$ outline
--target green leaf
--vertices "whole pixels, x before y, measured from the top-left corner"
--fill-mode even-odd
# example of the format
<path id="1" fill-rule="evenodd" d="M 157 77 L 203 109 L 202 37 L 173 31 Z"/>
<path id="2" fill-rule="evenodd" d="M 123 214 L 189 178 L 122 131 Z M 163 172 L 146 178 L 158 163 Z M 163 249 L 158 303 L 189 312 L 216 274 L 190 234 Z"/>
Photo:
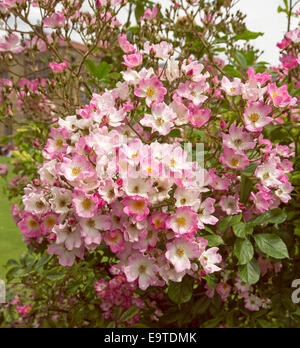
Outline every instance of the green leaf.
<path id="1" fill-rule="evenodd" d="M 242 214 L 237 214 L 239 215 L 232 215 L 224 217 L 219 223 L 218 226 L 218 230 L 223 233 L 226 232 L 227 229 L 236 224 L 239 223 L 242 217 Z"/>
<path id="2" fill-rule="evenodd" d="M 247 239 L 237 239 L 234 245 L 234 253 L 236 257 L 237 257 L 239 262 L 238 264 L 240 265 L 244 265 L 250 262 L 252 259 L 254 255 L 254 250 L 251 242 Z"/>
<path id="3" fill-rule="evenodd" d="M 277 11 L 279 13 L 284 12 L 284 11 L 281 6 L 278 6 Z"/>
<path id="4" fill-rule="evenodd" d="M 244 51 L 243 53 L 246 59 L 247 63 L 248 66 L 252 66 L 254 64 L 255 60 L 255 53 L 254 51 L 250 51 L 246 53 Z"/>
<path id="5" fill-rule="evenodd" d="M 10 259 L 8 260 L 6 265 L 9 266 L 19 266 L 19 264 L 16 260 L 12 259 Z"/>
<path id="6" fill-rule="evenodd" d="M 139 31 L 139 28 L 136 26 L 132 27 L 130 27 L 129 30 L 129 32 L 133 34 L 133 35 L 137 35 Z"/>
<path id="7" fill-rule="evenodd" d="M 258 234 L 254 235 L 254 238 L 257 245 L 260 250 L 265 254 L 271 257 L 278 259 L 288 258 L 289 257 L 287 248 L 285 244 L 281 239 L 280 237 L 274 234 L 270 234 L 268 233 L 266 234 Z"/>
<path id="8" fill-rule="evenodd" d="M 63 278 L 65 274 L 60 268 L 56 268 L 45 272 L 46 279 L 47 277 L 49 280 L 53 280 L 54 281 L 59 280 Z"/>
<path id="9" fill-rule="evenodd" d="M 52 255 L 46 254 L 44 254 L 38 261 L 35 265 L 34 268 L 35 269 L 37 270 L 47 263 L 52 257 Z"/>
<path id="10" fill-rule="evenodd" d="M 92 60 L 89 59 L 84 61 L 86 67 L 90 74 L 94 77 L 101 80 L 102 79 L 106 77 L 111 71 L 112 69 L 112 65 L 104 61 L 102 62 L 97 66 L 96 65 Z"/>
<path id="11" fill-rule="evenodd" d="M 112 322 L 112 321 L 108 323 L 107 328 L 115 328 L 116 326 L 115 322 Z"/>
<path id="12" fill-rule="evenodd" d="M 193 284 L 194 282 L 192 278 L 188 276 L 185 276 L 181 282 L 175 282 L 171 281 L 169 282 L 168 291 L 168 295 L 171 301 L 177 304 L 179 304 L 187 302 L 191 299 L 193 290 Z"/>
<path id="13" fill-rule="evenodd" d="M 297 236 L 300 236 L 300 226 L 296 226 L 294 230 L 294 234 Z"/>
<path id="14" fill-rule="evenodd" d="M 246 167 L 241 173 L 246 176 L 252 176 L 254 172 L 258 165 L 257 163 L 252 163 Z"/>
<path id="15" fill-rule="evenodd" d="M 223 316 L 219 316 L 219 317 L 208 320 L 201 325 L 201 328 L 216 328 L 219 324 L 223 318 Z"/>
<path id="16" fill-rule="evenodd" d="M 146 324 L 142 323 L 137 323 L 134 325 L 130 327 L 133 328 L 149 328 L 151 327 Z"/>
<path id="17" fill-rule="evenodd" d="M 279 224 L 284 222 L 286 219 L 287 218 L 287 214 L 282 210 L 279 208 L 275 208 L 277 209 L 270 210 L 256 217 L 256 218 L 249 222 L 249 224 L 253 226 L 262 224 L 267 223 Z"/>
<path id="18" fill-rule="evenodd" d="M 136 22 L 139 22 L 141 17 L 143 16 L 145 11 L 143 2 L 142 1 L 138 1 L 138 2 L 135 9 L 135 14 Z"/>
<path id="19" fill-rule="evenodd" d="M 41 62 L 42 62 L 47 65 L 49 64 L 49 62 L 47 58 L 45 57 L 40 57 Z"/>
<path id="20" fill-rule="evenodd" d="M 262 319 L 256 319 L 258 323 L 259 323 L 262 328 L 276 328 L 276 325 L 275 325 L 268 320 Z"/>
<path id="21" fill-rule="evenodd" d="M 235 235 L 239 238 L 244 238 L 248 235 L 253 233 L 253 227 L 243 222 L 241 222 L 233 226 L 233 231 Z"/>
<path id="22" fill-rule="evenodd" d="M 108 62 L 103 61 L 97 66 L 96 71 L 96 76 L 98 79 L 102 79 L 108 75 L 111 71 L 112 69 L 112 65 L 107 63 Z"/>
<path id="23" fill-rule="evenodd" d="M 264 35 L 264 33 L 260 32 L 254 32 L 247 30 L 244 31 L 244 32 L 233 37 L 233 40 L 237 41 L 240 40 L 245 40 L 247 41 L 252 40 Z"/>
<path id="24" fill-rule="evenodd" d="M 214 235 L 215 233 L 211 228 L 206 225 L 204 228 L 205 231 L 209 232 L 209 233 Z"/>
<path id="25" fill-rule="evenodd" d="M 267 69 L 267 65 L 269 65 L 269 63 L 267 62 L 259 62 L 254 65 L 254 70 L 255 68 L 256 73 L 262 73 Z"/>
<path id="26" fill-rule="evenodd" d="M 242 74 L 231 65 L 226 65 L 222 70 L 224 74 L 231 76 L 231 77 L 235 77 L 242 78 L 243 77 Z"/>
<path id="27" fill-rule="evenodd" d="M 240 265 L 238 269 L 239 274 L 240 278 L 248 284 L 251 285 L 257 283 L 260 277 L 260 269 L 258 264 L 256 260 L 253 258 L 250 262 L 244 265 Z"/>
<path id="28" fill-rule="evenodd" d="M 120 79 L 122 75 L 120 73 L 116 72 L 113 72 L 109 74 L 109 77 L 115 79 Z"/>
<path id="29" fill-rule="evenodd" d="M 168 135 L 167 133 L 167 137 L 181 138 L 181 133 L 179 129 L 173 129 Z"/>
<path id="30" fill-rule="evenodd" d="M 205 313 L 211 303 L 211 299 L 206 296 L 204 296 L 195 302 L 192 308 L 192 312 L 194 316 L 197 316 L 202 314 Z"/>
<path id="31" fill-rule="evenodd" d="M 125 322 L 130 320 L 131 319 L 140 312 L 140 309 L 136 306 L 134 306 L 129 308 L 121 315 L 120 320 L 120 322 Z"/>
<path id="32" fill-rule="evenodd" d="M 247 70 L 248 66 L 247 61 L 245 57 L 242 52 L 237 51 L 234 56 L 235 59 L 240 65 L 244 70 Z"/>
<path id="33" fill-rule="evenodd" d="M 96 65 L 92 60 L 88 59 L 89 60 L 85 60 L 84 63 L 88 71 L 92 76 L 96 76 L 97 72 L 97 67 Z"/>
<path id="34" fill-rule="evenodd" d="M 252 190 L 253 186 L 252 180 L 250 179 L 246 176 L 242 175 L 241 178 L 240 195 L 240 202 L 243 203 L 247 203 L 249 199 L 250 194 Z"/>
<path id="35" fill-rule="evenodd" d="M 208 274 L 202 278 L 205 279 L 207 283 L 208 286 L 212 287 L 216 287 L 219 281 L 216 278 L 213 274 Z"/>
<path id="36" fill-rule="evenodd" d="M 218 235 L 206 235 L 208 236 L 203 236 L 203 238 L 204 238 L 208 241 L 208 245 L 209 247 L 213 247 L 222 245 L 226 245 L 225 244 L 222 238 Z"/>

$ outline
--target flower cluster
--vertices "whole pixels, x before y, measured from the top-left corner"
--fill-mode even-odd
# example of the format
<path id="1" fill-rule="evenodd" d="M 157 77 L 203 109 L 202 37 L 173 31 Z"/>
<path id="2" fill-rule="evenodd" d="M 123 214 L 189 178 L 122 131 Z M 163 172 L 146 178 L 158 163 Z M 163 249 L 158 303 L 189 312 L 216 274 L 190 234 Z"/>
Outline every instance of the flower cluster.
<path id="1" fill-rule="evenodd" d="M 128 309 L 134 306 L 143 309 L 145 305 L 142 299 L 134 296 L 135 291 L 137 287 L 136 283 L 131 283 L 127 282 L 124 274 L 118 272 L 118 274 L 108 282 L 102 279 L 95 283 L 95 289 L 97 293 L 98 298 L 102 299 L 102 302 L 100 306 L 102 313 L 103 318 L 113 320 L 114 316 L 114 310 L 117 308 L 123 307 L 122 308 L 124 312 Z M 137 314 L 126 323 L 128 325 L 133 325 L 138 322 L 140 318 L 140 314 Z"/>
<path id="2" fill-rule="evenodd" d="M 217 247 L 209 248 L 204 231 L 208 225 L 216 225 L 219 219 L 227 215 L 243 214 L 245 220 L 289 201 L 292 188 L 287 175 L 293 168 L 289 159 L 293 154 L 293 147 L 274 145 L 263 136 L 262 131 L 266 125 L 278 122 L 278 109 L 294 107 L 296 100 L 290 96 L 285 86 L 277 88 L 268 73 L 258 74 L 250 67 L 247 81 L 213 78 L 201 63 L 192 59 L 180 61 L 173 57 L 174 49 L 168 42 L 153 45 L 145 43 L 144 50 L 139 52 L 128 41 L 125 35 L 119 35 L 119 43 L 125 54 L 124 61 L 127 70 L 122 72 L 123 78 L 115 88 L 93 96 L 90 104 L 73 115 L 58 120 L 57 126 L 52 129 L 43 153 L 45 160 L 39 169 L 39 179 L 26 187 L 23 199 L 24 211 L 19 213 L 18 224 L 27 243 L 48 243 L 48 253 L 58 255 L 61 266 L 72 266 L 76 258 L 84 259 L 89 251 L 106 246 L 114 256 L 117 267 L 121 273 L 113 282 L 137 283 L 140 289 L 145 290 L 150 286 L 163 286 L 170 281 L 181 282 L 186 273 L 196 279 L 221 270 L 218 264 L 223 260 Z M 221 101 L 226 98 L 235 107 L 235 97 L 242 101 L 244 108 L 238 111 L 240 119 L 228 125 L 211 105 L 213 101 Z M 205 167 L 189 153 L 200 155 L 196 145 L 184 146 L 192 139 L 193 133 L 203 131 L 208 140 L 205 145 L 208 156 L 213 153 L 214 159 L 206 162 Z M 250 166 L 254 167 L 252 188 L 248 205 L 240 203 L 241 172 Z M 145 61 L 152 58 L 161 62 L 157 68 L 137 68 Z"/>

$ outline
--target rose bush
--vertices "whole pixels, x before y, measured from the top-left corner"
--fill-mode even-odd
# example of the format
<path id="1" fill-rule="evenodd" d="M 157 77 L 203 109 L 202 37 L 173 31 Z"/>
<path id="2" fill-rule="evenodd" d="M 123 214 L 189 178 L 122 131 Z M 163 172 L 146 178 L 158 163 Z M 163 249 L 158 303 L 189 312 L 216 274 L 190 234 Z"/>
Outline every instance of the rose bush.
<path id="1" fill-rule="evenodd" d="M 21 110 L 31 123 L 13 136 L 16 156 L 15 170 L 19 175 L 9 187 L 11 196 L 22 196 L 19 207 L 15 202 L 12 208 L 13 216 L 28 247 L 28 253 L 18 261 L 9 260 L 7 278 L 10 285 L 7 304 L 3 306 L 2 319 L 4 326 L 67 327 L 240 327 L 299 326 L 299 307 L 291 301 L 291 283 L 299 268 L 299 222 L 297 218 L 299 174 L 296 164 L 299 157 L 299 124 L 297 110 L 299 90 L 299 53 L 298 30 L 289 30 L 280 46 L 282 50 L 281 66 L 268 69 L 258 58 L 259 53 L 246 44 L 243 48 L 238 44 L 260 36 L 244 27 L 242 14 L 231 16 L 231 1 L 217 1 L 212 4 L 204 1 L 177 2 L 163 15 L 160 7 L 144 8 L 149 2 L 102 1 L 90 2 L 90 13 L 84 12 L 82 2 L 53 2 L 52 6 L 41 1 L 31 4 L 41 9 L 42 30 L 37 30 L 28 17 L 31 2 L 5 1 L 1 6 L 8 33 L 0 45 L 3 60 L 16 60 L 23 51 L 38 54 L 46 48 L 58 61 L 47 62 L 51 71 L 51 78 L 1 80 L 4 118 L 13 117 Z M 72 62 L 60 55 L 59 45 L 72 47 L 71 30 L 79 32 L 85 45 L 79 61 Z M 32 26 L 30 40 L 19 30 L 8 28 L 10 14 Z M 116 15 L 127 6 L 130 16 L 123 26 Z M 86 92 L 90 100 L 86 105 L 80 101 L 80 91 Z M 134 8 L 138 26 L 129 26 Z M 287 16 L 295 13 L 285 1 Z M 226 58 L 217 57 L 219 52 L 225 53 Z M 215 16 L 208 15 L 213 8 Z M 46 28 L 54 30 L 49 35 Z"/>

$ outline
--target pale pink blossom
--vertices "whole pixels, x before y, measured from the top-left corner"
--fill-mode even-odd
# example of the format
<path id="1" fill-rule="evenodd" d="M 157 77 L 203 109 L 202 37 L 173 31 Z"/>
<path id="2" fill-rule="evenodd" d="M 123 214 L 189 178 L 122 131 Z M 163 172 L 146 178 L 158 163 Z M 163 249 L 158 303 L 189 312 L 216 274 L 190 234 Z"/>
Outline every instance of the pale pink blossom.
<path id="1" fill-rule="evenodd" d="M 138 282 L 140 289 L 145 290 L 150 286 L 155 284 L 156 282 L 157 265 L 153 261 L 152 259 L 140 253 L 137 253 L 129 257 L 127 265 L 124 268 L 124 272 L 128 281 L 131 282 L 138 280 Z"/>
<path id="2" fill-rule="evenodd" d="M 41 235 L 43 233 L 42 232 L 39 219 L 34 215 L 30 213 L 24 213 L 23 216 L 22 220 L 17 224 L 21 231 L 21 233 L 27 237 L 31 238 L 35 238 Z"/>
<path id="3" fill-rule="evenodd" d="M 77 215 L 80 217 L 87 218 L 92 218 L 94 215 L 98 207 L 98 199 L 95 195 L 91 194 L 88 194 L 81 190 L 76 188 L 72 196 L 75 210 Z"/>
<path id="4" fill-rule="evenodd" d="M 208 108 L 204 109 L 200 109 L 195 107 L 190 107 L 189 110 L 189 121 L 191 122 L 192 126 L 199 128 L 206 124 L 209 121 L 210 117 L 210 109 Z"/>
<path id="5" fill-rule="evenodd" d="M 63 71 L 69 68 L 69 65 L 67 61 L 63 61 L 62 63 L 57 63 L 55 62 L 49 63 L 49 67 L 51 68 L 53 72 L 58 73 Z"/>
<path id="6" fill-rule="evenodd" d="M 222 301 L 225 302 L 226 300 L 230 295 L 232 287 L 228 284 L 224 282 L 222 282 L 218 284 L 216 288 L 217 293 L 221 296 Z"/>
<path id="7" fill-rule="evenodd" d="M 198 226 L 199 229 L 204 229 L 206 224 L 214 225 L 218 222 L 218 218 L 212 215 L 215 211 L 214 205 L 216 200 L 212 198 L 209 197 L 199 204 L 199 206 L 196 206 L 197 210 Z"/>
<path id="8" fill-rule="evenodd" d="M 215 247 L 208 249 L 202 253 L 199 259 L 202 266 L 205 272 L 209 274 L 220 271 L 222 269 L 219 267 L 215 265 L 219 263 L 222 261 L 222 257 L 219 253 L 218 255 L 219 248 Z"/>
<path id="9" fill-rule="evenodd" d="M 225 76 L 222 79 L 221 83 L 222 87 L 220 88 L 225 91 L 227 95 L 234 96 L 240 95 L 242 92 L 242 84 L 240 79 L 238 78 L 234 78 L 232 82 Z"/>
<path id="10" fill-rule="evenodd" d="M 162 135 L 166 135 L 172 130 L 170 129 L 174 126 L 173 121 L 174 120 L 176 116 L 172 109 L 164 103 L 153 103 L 151 110 L 152 114 L 145 114 L 144 117 L 140 121 L 141 124 L 146 127 L 151 127 L 153 131 L 157 131 Z"/>
<path id="11" fill-rule="evenodd" d="M 119 230 L 114 230 L 109 232 L 104 236 L 105 243 L 110 247 L 110 248 L 112 252 L 118 252 L 124 249 L 124 240 L 122 232 Z"/>
<path id="12" fill-rule="evenodd" d="M 48 250 L 47 250 L 49 254 L 54 254 L 58 256 L 59 256 L 59 264 L 65 267 L 71 267 L 74 263 L 76 257 L 78 257 L 83 260 L 84 254 L 84 249 L 82 248 L 75 248 L 72 250 L 67 250 L 64 245 L 65 244 L 51 244 L 48 248 Z"/>
<path id="13" fill-rule="evenodd" d="M 130 68 L 133 68 L 141 65 L 143 61 L 143 55 L 139 52 L 123 56 L 124 61 L 122 64 Z"/>
<path id="14" fill-rule="evenodd" d="M 166 222 L 166 226 L 168 229 L 172 229 L 175 233 L 179 235 L 188 234 L 194 234 L 197 228 L 197 213 L 189 207 L 179 207 L 181 208 L 177 208 L 176 212 L 169 217 Z"/>
<path id="15" fill-rule="evenodd" d="M 237 196 L 233 196 L 232 195 L 228 196 L 222 196 L 220 201 L 219 203 L 222 210 L 228 215 L 233 215 L 237 214 L 241 212 L 241 210 L 239 206 L 239 199 Z"/>
<path id="16" fill-rule="evenodd" d="M 154 229 L 164 229 L 165 227 L 166 220 L 168 216 L 166 213 L 160 212 L 156 212 L 152 214 L 149 219 L 150 219 L 150 222 Z"/>
<path id="17" fill-rule="evenodd" d="M 24 47 L 22 47 L 19 41 L 19 37 L 18 36 L 14 34 L 10 34 L 7 38 L 1 37 L 0 38 L 0 52 L 4 52 L 9 51 L 13 53 L 17 54 L 21 53 L 24 49 Z"/>
<path id="18" fill-rule="evenodd" d="M 297 28 L 296 29 L 292 30 L 285 34 L 286 38 L 290 40 L 295 43 L 300 43 L 300 29 L 299 27 Z"/>
<path id="19" fill-rule="evenodd" d="M 277 87 L 275 83 L 272 83 L 267 86 L 267 89 L 269 97 L 273 102 L 275 106 L 281 107 L 283 108 L 289 106 L 295 106 L 297 102 L 297 100 L 295 97 L 291 97 L 289 93 L 288 92 L 287 85 L 285 84 L 278 88 Z"/>
<path id="20" fill-rule="evenodd" d="M 155 58 L 164 59 L 168 59 L 173 53 L 173 46 L 169 43 L 165 41 L 163 41 L 158 44 L 151 45 L 149 41 L 147 41 L 144 45 L 144 53 L 148 55 L 154 56 Z"/>
<path id="21" fill-rule="evenodd" d="M 67 250 L 71 251 L 75 248 L 79 248 L 82 244 L 82 240 L 80 231 L 79 226 L 74 227 L 70 226 L 69 227 L 66 221 L 64 224 L 56 225 L 53 227 L 53 231 L 56 235 L 56 244 L 63 244 Z"/>
<path id="22" fill-rule="evenodd" d="M 165 255 L 166 257 L 175 268 L 176 272 L 180 273 L 185 271 L 191 269 L 191 264 L 190 260 L 200 257 L 200 252 L 197 243 L 185 237 L 180 238 L 176 238 L 173 242 L 167 244 L 167 251 Z"/>
<path id="23" fill-rule="evenodd" d="M 141 221 L 146 218 L 147 215 L 149 214 L 148 201 L 146 198 L 142 197 L 135 195 L 137 196 L 129 196 L 125 198 L 121 201 L 124 206 L 124 213 L 129 216 L 133 215 L 136 220 L 137 221 Z"/>
<path id="24" fill-rule="evenodd" d="M 263 185 L 267 187 L 269 187 L 278 186 L 282 184 L 279 178 L 282 174 L 282 172 L 281 171 L 277 169 L 276 164 L 270 162 L 266 162 L 256 168 L 255 172 L 255 176 L 260 179 Z"/>
<path id="25" fill-rule="evenodd" d="M 101 231 L 105 231 L 110 230 L 111 226 L 111 221 L 109 217 L 104 215 L 96 214 L 91 218 L 80 218 L 79 222 L 81 229 L 81 235 L 84 239 L 84 241 L 87 245 L 94 244 L 100 245 L 102 238 Z"/>
<path id="26" fill-rule="evenodd" d="M 272 110 L 272 106 L 268 105 L 264 105 L 264 103 L 262 102 L 250 102 L 247 107 L 243 115 L 244 117 L 245 125 L 247 130 L 251 132 L 261 132 L 264 126 L 270 123 L 273 119 L 272 117 L 268 117 Z"/>
<path id="27" fill-rule="evenodd" d="M 134 54 L 136 52 L 135 48 L 128 40 L 126 34 L 119 34 L 118 37 L 118 41 L 121 48 L 126 54 Z"/>
<path id="28" fill-rule="evenodd" d="M 153 78 L 149 79 L 142 79 L 139 84 L 139 87 L 134 88 L 134 93 L 137 97 L 144 98 L 145 98 L 147 106 L 151 107 L 152 102 L 156 101 L 154 102 L 160 103 L 162 102 L 167 91 L 163 86 L 163 85 L 158 79 L 155 75 Z"/>
<path id="29" fill-rule="evenodd" d="M 239 153 L 243 153 L 243 151 L 247 150 L 252 149 L 255 147 L 255 143 L 247 132 L 243 131 L 243 127 L 238 127 L 234 124 L 232 124 L 229 129 L 229 134 L 226 134 L 222 133 L 223 143 L 224 147 L 230 148 L 234 150 Z"/>
<path id="30" fill-rule="evenodd" d="M 46 28 L 50 28 L 54 29 L 58 27 L 62 27 L 64 24 L 65 19 L 64 12 L 62 11 L 60 11 L 55 13 L 50 17 L 48 17 L 43 19 L 43 23 Z"/>
<path id="31" fill-rule="evenodd" d="M 249 161 L 246 155 L 242 153 L 239 153 L 232 149 L 228 148 L 224 148 L 223 152 L 219 160 L 224 166 L 234 169 L 238 170 L 242 170 L 249 165 Z"/>
<path id="32" fill-rule="evenodd" d="M 245 308 L 251 311 L 259 311 L 261 306 L 262 306 L 262 302 L 260 298 L 259 297 L 254 295 L 255 294 L 252 294 L 247 297 L 244 297 L 245 303 Z"/>

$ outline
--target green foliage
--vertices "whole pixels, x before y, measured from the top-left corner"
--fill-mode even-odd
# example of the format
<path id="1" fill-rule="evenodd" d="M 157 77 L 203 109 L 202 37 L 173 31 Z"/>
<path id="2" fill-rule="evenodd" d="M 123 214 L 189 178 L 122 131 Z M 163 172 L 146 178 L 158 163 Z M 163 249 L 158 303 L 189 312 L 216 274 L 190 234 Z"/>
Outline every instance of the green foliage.
<path id="1" fill-rule="evenodd" d="M 251 285 L 255 284 L 259 281 L 260 275 L 260 269 L 258 264 L 256 260 L 254 259 L 251 260 L 251 261 L 243 265 L 241 265 L 238 267 L 238 271 L 240 278 L 248 284 Z"/>
<path id="2" fill-rule="evenodd" d="M 177 304 L 181 304 L 187 302 L 191 299 L 193 291 L 193 285 L 194 281 L 191 277 L 187 276 L 185 276 L 181 282 L 174 282 L 170 281 L 170 283 L 168 287 L 168 295 L 171 301 Z"/>
<path id="3" fill-rule="evenodd" d="M 274 234 L 268 234 L 262 233 L 264 234 L 258 234 L 254 235 L 254 238 L 256 243 L 258 247 L 261 251 L 262 252 L 271 257 L 278 259 L 288 258 L 289 257 L 287 248 L 283 241 L 282 241 L 280 237 Z"/>
<path id="4" fill-rule="evenodd" d="M 292 121 L 291 112 L 287 108 L 284 112 L 282 124 L 271 124 L 264 127 L 263 136 L 274 144 L 283 145 L 295 144 L 295 158 L 289 158 L 296 166 L 289 176 L 295 188 L 291 200 L 284 210 L 280 207 L 263 213 L 249 220 L 241 214 L 221 218 L 217 225 L 208 227 L 197 233 L 208 240 L 208 247 L 219 247 L 225 261 L 232 289 L 230 295 L 224 303 L 216 290 L 217 285 L 227 277 L 226 272 L 204 275 L 199 283 L 187 274 L 181 282 L 170 282 L 154 301 L 159 304 L 163 314 L 155 322 L 149 319 L 155 314 L 150 308 L 143 310 L 135 306 L 125 310 L 121 306 L 114 308 L 112 318 L 104 319 L 100 309 L 101 299 L 96 296 L 93 284 L 100 279 L 110 280 L 109 268 L 116 263 L 112 253 L 102 245 L 87 256 L 84 261 L 78 261 L 70 268 L 59 266 L 56 257 L 49 255 L 44 244 L 29 248 L 27 255 L 22 256 L 19 261 L 11 259 L 6 263 L 9 301 L 14 298 L 15 291 L 20 291 L 33 307 L 31 314 L 33 319 L 25 320 L 22 325 L 30 327 L 33 322 L 43 327 L 125 327 L 134 316 L 141 314 L 140 322 L 133 327 L 217 327 L 221 325 L 231 327 L 299 327 L 300 317 L 300 307 L 291 301 L 291 281 L 299 277 L 300 237 L 299 200 L 300 174 L 299 170 L 300 156 L 299 125 Z M 182 52 L 183 57 L 191 56 L 202 61 L 205 57 L 213 70 L 210 75 L 245 78 L 249 67 L 253 66 L 256 72 L 268 71 L 279 84 L 287 84 L 289 93 L 295 97 L 300 95 L 300 89 L 295 89 L 296 81 L 290 81 L 290 76 L 278 78 L 278 72 L 268 70 L 268 63 L 258 60 L 259 53 L 248 43 L 264 34 L 247 30 L 241 17 L 235 16 L 229 21 L 223 20 L 218 24 L 205 27 L 187 18 L 172 23 L 170 12 L 165 18 L 159 13 L 156 19 L 157 27 L 152 23 L 140 24 L 139 20 L 147 7 L 153 7 L 155 3 L 145 0 L 129 0 L 130 10 L 128 23 L 124 27 L 130 42 L 135 43 L 141 50 L 146 40 L 157 43 L 165 36 L 156 35 L 163 25 L 167 25 L 167 34 L 176 49 Z M 25 122 L 17 124 L 15 134 L 1 139 L 2 144 L 13 142 L 15 146 L 11 160 L 15 163 L 13 174 L 27 177 L 28 183 L 37 177 L 37 165 L 43 161 L 42 153 L 50 129 L 54 126 L 53 115 L 45 119 L 29 115 Z M 120 29 L 112 29 L 112 45 L 107 49 L 91 49 L 91 55 L 84 56 L 82 64 L 85 76 L 80 81 L 79 85 L 89 97 L 95 91 L 100 92 L 115 85 L 120 76 L 123 51 L 115 44 Z M 13 226 L 8 210 L 8 201 L 1 196 L 1 218 L 6 229 L 0 233 L 0 261 L 6 261 L 9 253 L 14 258 L 13 252 L 21 253 L 21 237 Z M 227 100 L 214 100 L 207 106 L 229 124 L 235 122 L 240 125 L 243 121 L 242 112 L 246 106 L 246 101 L 239 97 L 234 97 Z M 271 299 L 271 303 L 257 312 L 246 310 L 243 298 L 237 294 L 233 280 L 237 276 L 250 285 L 255 285 L 251 291 Z M 253 206 L 250 195 L 257 181 L 253 174 L 259 163 L 251 163 L 241 174 L 237 184 L 240 194 L 240 202 L 250 210 Z M 81 102 L 74 102 L 69 92 L 58 111 L 53 112 L 56 118 L 75 113 Z M 0 314 L 0 326 L 8 326 L 19 318 L 15 306 L 9 305 Z M 258 261 L 263 256 L 274 265 L 281 261 L 282 271 L 277 273 L 273 269 L 266 274 L 261 273 Z M 209 12 L 218 15 L 226 12 L 225 2 L 220 0 L 212 2 L 203 1 Z M 13 201 L 20 202 L 25 183 L 21 182 L 4 193 Z M 213 140 L 207 138 L 207 128 L 192 129 L 190 140 L 204 142 Z M 152 303 L 151 295 L 156 292 L 154 287 L 145 292 L 137 290 L 135 296 Z M 3 121 L 8 119 L 8 101 L 2 103 L 0 110 Z M 278 7 L 278 12 L 290 15 L 289 1 L 283 0 L 283 5 Z M 221 149 L 216 145 L 215 158 L 210 159 L 209 165 L 217 167 Z M 214 59 L 221 52 L 226 62 L 223 68 L 216 65 Z M 181 131 L 177 129 L 168 133 L 167 138 L 181 138 Z M 204 285 L 213 289 L 214 295 L 210 298 Z M 59 298 L 74 300 L 69 307 L 67 301 L 60 303 Z M 72 68 L 75 75 L 78 71 L 79 65 L 77 61 Z M 131 12 L 138 22 L 133 26 L 131 22 Z M 48 58 L 40 57 L 41 62 L 48 65 Z M 210 194 L 204 192 L 200 198 L 204 199 Z M 63 85 L 64 81 L 57 78 L 56 83 Z M 145 60 L 145 67 L 150 68 L 149 61 Z M 71 83 L 79 82 L 72 76 Z M 215 120 L 216 125 L 220 123 L 219 116 Z M 39 146 L 33 144 L 35 140 L 39 142 Z M 256 159 L 254 152 L 251 162 Z M 60 318 L 54 321 L 52 316 Z M 141 106 L 139 112 L 145 111 Z M 202 267 L 198 261 L 199 271 Z M 220 192 L 220 196 L 227 193 Z"/>
<path id="5" fill-rule="evenodd" d="M 210 247 L 214 247 L 222 245 L 225 245 L 225 243 L 223 239 L 218 235 L 207 235 L 202 237 L 205 238 L 208 242 L 208 246 Z"/>
<path id="6" fill-rule="evenodd" d="M 239 40 L 243 40 L 247 41 L 256 39 L 260 36 L 262 36 L 265 34 L 261 32 L 254 32 L 247 30 L 244 31 L 244 32 L 233 37 L 233 40 L 237 41 Z"/>
<path id="7" fill-rule="evenodd" d="M 252 234 L 253 232 L 253 227 L 251 225 L 241 222 L 240 223 L 233 225 L 233 231 L 235 235 L 239 238 L 246 238 L 246 236 Z"/>
<path id="8" fill-rule="evenodd" d="M 260 225 L 261 224 L 270 224 L 268 223 L 277 224 L 283 223 L 286 220 L 287 216 L 287 214 L 282 209 L 278 208 L 275 209 L 267 211 L 253 219 L 254 220 L 251 220 L 249 224 L 252 226 Z"/>
<path id="9" fill-rule="evenodd" d="M 252 259 L 254 255 L 254 249 L 251 242 L 247 239 L 238 239 L 235 241 L 234 248 L 234 253 L 237 258 L 239 262 L 237 263 L 240 265 L 244 265 L 249 263 Z"/>
<path id="10" fill-rule="evenodd" d="M 243 77 L 241 73 L 242 72 L 240 72 L 231 65 L 226 65 L 222 70 L 224 74 L 228 75 L 232 77 L 242 78 Z"/>
<path id="11" fill-rule="evenodd" d="M 219 231 L 223 233 L 229 228 L 239 223 L 242 217 L 242 214 L 238 214 L 236 215 L 230 215 L 225 217 L 219 222 L 218 227 Z"/>

